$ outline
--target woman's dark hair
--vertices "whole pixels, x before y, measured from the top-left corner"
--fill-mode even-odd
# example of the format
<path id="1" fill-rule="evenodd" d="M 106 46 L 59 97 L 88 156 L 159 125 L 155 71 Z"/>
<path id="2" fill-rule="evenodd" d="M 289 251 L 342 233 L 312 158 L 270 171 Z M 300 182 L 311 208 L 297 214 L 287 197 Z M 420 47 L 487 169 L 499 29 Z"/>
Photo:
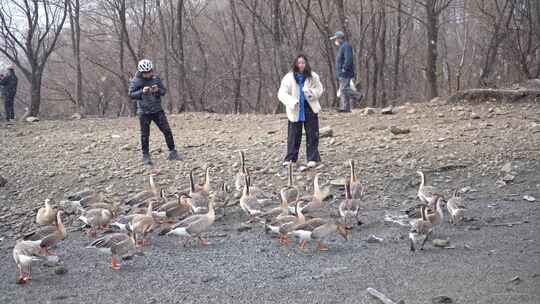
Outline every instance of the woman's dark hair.
<path id="1" fill-rule="evenodd" d="M 298 71 L 297 63 L 300 58 L 304 59 L 305 63 L 305 67 L 303 73 L 306 78 L 310 78 L 312 77 L 312 73 L 307 56 L 303 54 L 299 54 L 295 59 L 292 65 L 292 71 L 295 73 L 300 73 L 299 69 Z"/>

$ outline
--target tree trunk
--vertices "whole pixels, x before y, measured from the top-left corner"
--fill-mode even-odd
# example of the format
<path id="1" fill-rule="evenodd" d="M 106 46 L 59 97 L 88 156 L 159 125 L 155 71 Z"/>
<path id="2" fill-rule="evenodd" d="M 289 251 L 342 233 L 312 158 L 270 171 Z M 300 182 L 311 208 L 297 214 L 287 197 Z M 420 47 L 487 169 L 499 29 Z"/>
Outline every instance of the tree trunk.
<path id="1" fill-rule="evenodd" d="M 274 61 L 277 68 L 277 73 L 279 74 L 277 78 L 280 79 L 287 71 L 285 55 L 283 49 L 283 44 L 280 26 L 281 7 L 281 0 L 273 0 L 273 7 L 272 5 L 273 14 L 272 18 L 273 18 L 272 28 L 273 32 Z M 285 112 L 285 107 L 281 102 L 277 101 L 275 111 L 274 109 L 274 114 L 283 113 Z"/>
<path id="2" fill-rule="evenodd" d="M 178 112 L 183 112 L 187 110 L 187 104 L 191 104 L 191 100 L 188 100 L 188 97 L 186 93 L 186 71 L 185 67 L 184 44 L 183 22 L 184 6 L 184 0 L 178 0 L 177 5 L 177 24 L 176 22 L 177 30 L 176 28 L 177 36 L 177 57 L 179 62 L 178 69 L 178 82 L 179 98 L 177 108 Z"/>
<path id="3" fill-rule="evenodd" d="M 392 85 L 393 97 L 394 99 L 398 98 L 399 94 L 399 72 L 400 64 L 401 48 L 402 26 L 402 1 L 398 1 L 397 16 L 397 26 L 396 43 L 396 47 L 393 65 L 393 73 L 394 71 L 393 80 L 393 87 Z"/>
<path id="4" fill-rule="evenodd" d="M 39 70 L 35 71 L 33 69 L 32 73 L 33 71 L 30 81 L 30 92 L 31 96 L 30 111 L 30 116 L 35 116 L 36 118 L 39 114 L 40 110 L 41 94 L 41 90 L 42 74 L 43 70 Z"/>
<path id="5" fill-rule="evenodd" d="M 380 69 L 380 75 L 379 77 L 381 85 L 381 107 L 386 107 L 387 103 L 386 81 L 385 77 L 386 57 L 386 41 L 387 29 L 386 10 L 386 6 L 383 1 L 380 10 L 381 10 L 380 14 L 381 24 L 380 45 L 381 55 L 380 66 L 379 71 Z"/>
<path id="6" fill-rule="evenodd" d="M 163 53 L 164 63 L 164 69 L 166 86 L 169 86 L 170 82 L 169 75 L 169 55 L 167 31 L 164 18 L 160 0 L 156 0 L 156 6 L 160 25 L 161 33 L 161 40 L 162 38 L 161 45 L 162 45 L 161 49 Z M 171 113 L 173 112 L 173 99 L 171 98 L 169 92 L 169 96 L 165 99 L 167 107 L 168 112 Z"/>
<path id="7" fill-rule="evenodd" d="M 80 53 L 80 37 L 81 33 L 80 28 L 80 4 L 79 0 L 69 0 L 68 2 L 70 21 L 71 35 L 72 45 L 72 49 L 75 60 L 76 70 L 76 91 L 75 98 L 78 110 L 80 114 L 85 114 L 85 106 L 82 97 L 82 92 L 83 88 L 82 83 L 82 71 Z"/>
<path id="8" fill-rule="evenodd" d="M 426 75 L 428 83 L 428 95 L 429 99 L 439 96 L 438 90 L 437 77 L 437 63 L 438 27 L 438 15 L 435 10 L 436 0 L 428 0 L 425 6 L 426 10 L 427 42 L 426 69 Z"/>
<path id="9" fill-rule="evenodd" d="M 350 42 L 352 41 L 352 37 L 349 28 L 348 24 L 348 20 L 346 16 L 344 5 L 344 0 L 335 0 L 335 3 L 337 7 L 337 11 L 339 20 L 341 25 L 341 27 L 346 36 L 346 39 Z"/>

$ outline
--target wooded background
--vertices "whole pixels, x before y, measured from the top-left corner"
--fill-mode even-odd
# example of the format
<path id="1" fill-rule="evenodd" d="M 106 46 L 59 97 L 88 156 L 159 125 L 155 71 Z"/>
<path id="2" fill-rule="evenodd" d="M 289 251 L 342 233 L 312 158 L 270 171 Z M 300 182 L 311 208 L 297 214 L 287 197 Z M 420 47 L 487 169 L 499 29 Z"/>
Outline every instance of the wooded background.
<path id="1" fill-rule="evenodd" d="M 32 116 L 65 117 L 75 113 L 103 116 L 133 115 L 133 106 L 127 95 L 128 81 L 136 71 L 136 63 L 143 58 L 150 58 L 169 89 L 169 93 L 163 100 L 164 107 L 168 112 L 207 111 L 226 113 L 241 113 L 248 112 L 271 113 L 284 111 L 276 97 L 281 78 L 289 70 L 296 53 L 306 53 L 314 71 L 321 75 L 326 91 L 322 101 L 324 107 L 335 106 L 337 84 L 334 71 L 336 47 L 329 39 L 336 30 L 343 30 L 354 48 L 358 82 L 367 97 L 367 105 L 377 107 L 404 102 L 425 100 L 473 87 L 504 86 L 539 76 L 540 70 L 540 0 L 285 0 L 85 0 L 0 0 L 0 60 L 6 64 L 14 62 L 21 82 L 15 104 L 19 114 L 28 106 Z"/>

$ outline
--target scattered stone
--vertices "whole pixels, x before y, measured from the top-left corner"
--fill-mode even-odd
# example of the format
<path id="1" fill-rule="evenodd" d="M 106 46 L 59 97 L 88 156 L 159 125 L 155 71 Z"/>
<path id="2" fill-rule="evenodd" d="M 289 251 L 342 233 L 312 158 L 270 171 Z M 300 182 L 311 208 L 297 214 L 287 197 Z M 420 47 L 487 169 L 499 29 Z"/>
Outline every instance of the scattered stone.
<path id="1" fill-rule="evenodd" d="M 474 112 L 471 112 L 471 116 L 470 114 L 471 119 L 479 119 L 481 118 L 480 115 Z"/>
<path id="2" fill-rule="evenodd" d="M 510 182 L 514 180 L 515 176 L 511 174 L 508 174 L 506 175 L 501 179 L 505 182 Z"/>
<path id="3" fill-rule="evenodd" d="M 299 166 L 298 171 L 300 172 L 304 172 L 305 171 L 309 169 L 307 168 L 309 167 L 305 166 L 301 165 L 303 166 Z"/>
<path id="4" fill-rule="evenodd" d="M 67 273 L 67 269 L 63 266 L 57 266 L 56 268 L 55 266 L 54 273 L 57 275 L 63 275 Z"/>
<path id="5" fill-rule="evenodd" d="M 505 164 L 501 169 L 501 171 L 508 173 L 510 173 L 512 170 L 513 165 L 512 162 L 509 162 Z"/>
<path id="6" fill-rule="evenodd" d="M 5 187 L 5 186 L 7 183 L 8 182 L 7 179 L 3 178 L 5 177 L 0 176 L 0 187 Z"/>
<path id="7" fill-rule="evenodd" d="M 62 200 L 59 204 L 62 210 L 68 215 L 77 213 L 78 209 L 82 207 L 80 203 L 78 201 Z"/>
<path id="8" fill-rule="evenodd" d="M 433 245 L 437 247 L 447 247 L 449 245 L 449 241 L 448 240 L 440 239 L 434 239 L 432 242 Z"/>
<path id="9" fill-rule="evenodd" d="M 278 130 L 271 130 L 267 131 L 267 134 L 274 134 L 278 132 Z"/>
<path id="10" fill-rule="evenodd" d="M 530 202 L 534 202 L 536 201 L 535 197 L 529 195 L 525 195 L 524 197 L 523 195 L 523 199 Z"/>
<path id="11" fill-rule="evenodd" d="M 79 113 L 74 113 L 71 117 L 72 120 L 78 120 L 82 119 L 82 115 Z"/>
<path id="12" fill-rule="evenodd" d="M 38 117 L 30 116 L 26 118 L 26 121 L 29 122 L 38 122 L 40 119 Z"/>
<path id="13" fill-rule="evenodd" d="M 389 106 L 389 107 L 384 108 L 381 110 L 381 114 L 386 115 L 394 114 L 394 110 L 393 106 Z"/>
<path id="14" fill-rule="evenodd" d="M 67 196 L 67 199 L 73 201 L 80 200 L 84 197 L 95 195 L 95 193 L 93 190 L 89 189 L 84 189 L 84 190 L 77 192 L 73 193 L 69 193 Z"/>
<path id="15" fill-rule="evenodd" d="M 366 243 L 381 243 L 383 242 L 383 238 L 378 237 L 374 235 L 370 235 L 366 241 L 368 242 Z"/>
<path id="16" fill-rule="evenodd" d="M 340 178 L 334 179 L 330 181 L 330 184 L 334 186 L 344 186 L 346 182 L 347 179 L 342 177 L 343 178 Z"/>
<path id="17" fill-rule="evenodd" d="M 531 133 L 540 133 L 540 124 L 534 124 L 530 129 Z"/>
<path id="18" fill-rule="evenodd" d="M 368 107 L 364 109 L 363 112 L 364 115 L 371 115 L 375 113 L 375 110 L 372 108 Z"/>
<path id="19" fill-rule="evenodd" d="M 406 134 L 410 133 L 410 129 L 406 128 L 402 129 L 398 127 L 394 126 L 391 126 L 390 128 L 390 132 L 395 135 Z"/>
<path id="20" fill-rule="evenodd" d="M 238 232 L 244 232 L 252 229 L 253 228 L 249 225 L 245 223 L 242 223 L 237 229 Z"/>
<path id="21" fill-rule="evenodd" d="M 132 149 L 131 145 L 127 144 L 125 145 L 124 145 L 120 147 L 120 151 L 128 151 Z"/>
<path id="22" fill-rule="evenodd" d="M 452 299 L 450 297 L 441 295 L 442 296 L 437 296 L 432 298 L 432 303 L 437 304 L 442 303 L 446 304 L 447 303 L 454 303 Z"/>
<path id="23" fill-rule="evenodd" d="M 415 114 L 416 113 L 416 109 L 414 108 L 410 108 L 405 112 L 408 114 Z"/>
<path id="24" fill-rule="evenodd" d="M 475 231 L 480 230 L 480 227 L 478 226 L 467 226 L 466 229 L 468 231 Z"/>
<path id="25" fill-rule="evenodd" d="M 328 126 L 321 128 L 319 131 L 319 136 L 320 138 L 331 137 L 333 136 L 333 131 L 331 127 L 329 126 Z"/>
<path id="26" fill-rule="evenodd" d="M 522 281 L 520 277 L 518 276 L 513 277 L 510 281 L 507 282 L 512 283 L 513 283 L 517 285 L 518 284 Z"/>

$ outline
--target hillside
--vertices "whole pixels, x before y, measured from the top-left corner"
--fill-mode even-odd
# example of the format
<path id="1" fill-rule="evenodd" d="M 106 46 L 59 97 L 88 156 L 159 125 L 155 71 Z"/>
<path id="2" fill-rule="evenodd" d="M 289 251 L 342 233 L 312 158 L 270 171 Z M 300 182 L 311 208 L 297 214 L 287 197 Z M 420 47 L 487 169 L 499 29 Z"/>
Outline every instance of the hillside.
<path id="1" fill-rule="evenodd" d="M 0 173 L 8 182 L 0 191 L 0 221 L 1 273 L 7 274 L 0 284 L 0 303 L 82 303 L 89 299 L 105 303 L 167 303 L 178 301 L 185 303 L 284 303 L 379 303 L 365 294 L 366 287 L 374 287 L 396 301 L 402 299 L 407 303 L 428 303 L 436 296 L 445 295 L 460 303 L 540 303 L 540 239 L 537 232 L 540 218 L 540 109 L 537 101 L 511 104 L 496 103 L 468 104 L 425 103 L 408 105 L 395 109 L 393 115 L 367 114 L 359 110 L 350 115 L 327 112 L 321 114 L 321 127 L 331 127 L 333 134 L 320 140 L 323 165 L 315 170 L 296 172 L 295 177 L 304 194 L 310 193 L 314 172 L 322 172 L 321 182 L 331 185 L 331 202 L 342 200 L 341 178 L 348 176 L 348 159 L 356 160 L 362 180 L 368 187 L 363 213 L 364 225 L 354 229 L 350 240 L 345 242 L 336 235 L 329 240 L 330 252 L 303 254 L 296 247 L 282 248 L 258 226 L 246 231 L 237 229 L 246 218 L 235 206 L 211 228 L 209 246 L 183 248 L 177 239 L 154 236 L 153 245 L 131 261 L 118 273 L 111 273 L 106 256 L 84 249 L 90 239 L 77 229 L 81 224 L 74 213 L 67 218 L 70 236 L 56 249 L 68 273 L 60 277 L 47 267 L 34 267 L 34 279 L 26 286 L 15 286 L 15 265 L 10 255 L 15 239 L 34 228 L 35 213 L 47 197 L 57 206 L 71 194 L 87 189 L 100 192 L 128 209 L 126 202 L 144 190 L 150 173 L 156 174 L 156 182 L 170 194 L 188 190 L 188 173 L 191 168 L 213 166 L 212 184 L 216 187 L 221 182 L 233 183 L 233 177 L 238 168 L 238 150 L 245 150 L 248 165 L 253 175 L 253 183 L 263 189 L 277 203 L 279 189 L 286 183 L 286 172 L 280 166 L 286 146 L 286 119 L 284 115 L 228 115 L 189 113 L 169 116 L 179 152 L 186 157 L 184 161 L 170 162 L 166 160 L 166 147 L 160 132 L 153 126 L 151 132 L 151 148 L 155 165 L 152 169 L 142 166 L 139 148 L 139 126 L 136 118 L 49 121 L 1 126 L 0 134 Z M 435 232 L 435 237 L 451 241 L 448 249 L 427 246 L 427 250 L 413 254 L 408 251 L 407 228 L 382 221 L 386 212 L 397 214 L 417 203 L 416 192 L 419 182 L 416 170 L 424 170 L 430 184 L 440 187 L 447 198 L 456 187 L 463 192 L 468 205 L 467 222 L 455 227 L 446 222 Z M 392 134 L 391 126 L 411 131 L 406 134 Z M 370 234 L 383 238 L 381 243 L 366 242 Z"/>

